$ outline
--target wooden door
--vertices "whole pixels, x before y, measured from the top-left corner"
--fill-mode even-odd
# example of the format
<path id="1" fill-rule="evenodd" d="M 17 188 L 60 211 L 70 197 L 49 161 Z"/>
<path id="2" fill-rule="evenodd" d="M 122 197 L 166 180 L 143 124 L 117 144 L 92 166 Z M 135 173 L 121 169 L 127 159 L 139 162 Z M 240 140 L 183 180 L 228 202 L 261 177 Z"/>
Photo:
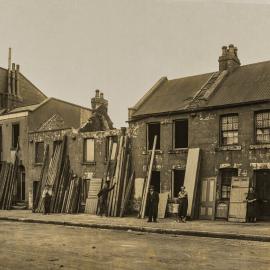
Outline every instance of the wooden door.
<path id="1" fill-rule="evenodd" d="M 209 177 L 211 178 L 206 178 L 202 179 L 201 186 L 201 193 L 200 212 L 200 219 L 214 219 L 215 214 L 216 186 L 216 182 L 217 178 L 215 177 Z"/>
<path id="2" fill-rule="evenodd" d="M 229 211 L 229 215 L 228 219 L 229 221 L 238 222 L 245 222 L 246 220 L 246 215 L 247 207 L 246 198 L 248 193 L 249 185 L 249 178 L 247 177 L 233 177 L 232 179 L 230 196 Z"/>
<path id="3" fill-rule="evenodd" d="M 257 171 L 256 172 L 256 191 L 258 203 L 258 217 L 259 219 L 268 220 L 270 219 L 270 170 L 265 171 L 263 170 L 259 170 Z"/>

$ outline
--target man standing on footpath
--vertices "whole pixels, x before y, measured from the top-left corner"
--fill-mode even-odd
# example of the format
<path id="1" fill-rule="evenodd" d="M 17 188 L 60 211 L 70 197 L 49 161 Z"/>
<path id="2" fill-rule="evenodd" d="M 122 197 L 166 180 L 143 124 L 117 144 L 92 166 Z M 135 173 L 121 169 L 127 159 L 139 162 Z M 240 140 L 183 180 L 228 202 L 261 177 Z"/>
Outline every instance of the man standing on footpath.
<path id="1" fill-rule="evenodd" d="M 102 217 L 104 213 L 107 218 L 108 215 L 108 210 L 107 203 L 108 193 L 112 190 L 113 190 L 115 186 L 115 182 L 114 184 L 110 189 L 109 186 L 109 181 L 106 181 L 103 187 L 99 192 L 97 196 L 98 196 L 99 200 L 99 206 L 100 210 L 99 211 L 99 215 Z"/>
<path id="2" fill-rule="evenodd" d="M 154 186 L 150 186 L 150 188 L 147 199 L 147 203 L 149 208 L 148 217 L 148 222 L 157 222 L 158 207 L 159 201 L 159 193 L 154 190 Z"/>

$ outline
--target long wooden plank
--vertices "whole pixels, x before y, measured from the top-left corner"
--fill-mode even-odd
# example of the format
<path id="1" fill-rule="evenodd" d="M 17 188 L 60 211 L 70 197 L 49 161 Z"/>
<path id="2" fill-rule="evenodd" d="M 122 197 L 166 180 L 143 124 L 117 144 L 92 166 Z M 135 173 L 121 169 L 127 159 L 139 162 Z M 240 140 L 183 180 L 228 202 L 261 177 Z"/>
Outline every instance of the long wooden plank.
<path id="1" fill-rule="evenodd" d="M 169 192 L 163 192 L 165 193 L 160 193 L 159 196 L 158 214 L 158 218 L 161 219 L 165 218 L 167 204 L 169 196 Z"/>
<path id="2" fill-rule="evenodd" d="M 184 181 L 184 185 L 188 194 L 188 207 L 187 214 L 190 218 L 194 218 L 195 212 L 195 206 L 198 184 L 199 173 L 200 165 L 200 149 L 198 148 L 192 148 L 188 150 L 188 154 L 186 168 Z"/>
<path id="3" fill-rule="evenodd" d="M 157 140 L 157 136 L 155 136 L 154 139 L 153 146 L 151 154 L 150 164 L 148 170 L 148 174 L 145 188 L 142 203 L 141 214 L 141 218 L 143 218 L 145 217 L 146 205 L 148 192 L 150 184 L 151 177 L 152 173 L 152 169 L 154 160 L 155 153 Z"/>

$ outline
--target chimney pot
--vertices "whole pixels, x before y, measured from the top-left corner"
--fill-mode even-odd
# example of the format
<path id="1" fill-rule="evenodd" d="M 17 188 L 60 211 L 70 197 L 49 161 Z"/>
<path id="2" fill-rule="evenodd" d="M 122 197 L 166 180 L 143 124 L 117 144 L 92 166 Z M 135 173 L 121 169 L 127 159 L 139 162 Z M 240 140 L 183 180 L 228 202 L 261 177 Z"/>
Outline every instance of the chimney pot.
<path id="1" fill-rule="evenodd" d="M 12 69 L 14 72 L 15 68 L 15 63 L 12 63 Z"/>
<path id="2" fill-rule="evenodd" d="M 102 93 L 100 93 L 100 98 L 103 99 L 104 98 L 104 94 Z"/>
<path id="3" fill-rule="evenodd" d="M 17 63 L 16 68 L 17 72 L 21 71 L 20 70 L 20 65 L 18 64 Z"/>
<path id="4" fill-rule="evenodd" d="M 97 89 L 96 91 L 95 89 L 96 94 L 95 97 L 98 98 L 99 98 L 99 92 L 101 92 Z"/>

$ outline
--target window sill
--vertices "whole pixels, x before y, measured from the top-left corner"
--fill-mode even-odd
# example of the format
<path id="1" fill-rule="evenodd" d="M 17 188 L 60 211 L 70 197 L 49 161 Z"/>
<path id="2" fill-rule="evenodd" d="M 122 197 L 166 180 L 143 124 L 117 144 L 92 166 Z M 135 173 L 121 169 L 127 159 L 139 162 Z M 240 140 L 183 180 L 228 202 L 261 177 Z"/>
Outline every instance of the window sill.
<path id="1" fill-rule="evenodd" d="M 146 150 L 148 151 L 143 151 L 142 153 L 143 155 L 147 155 L 152 153 L 152 150 Z M 155 150 L 155 154 L 159 154 L 159 155 L 163 154 L 163 151 L 161 150 Z"/>
<path id="2" fill-rule="evenodd" d="M 240 145 L 230 145 L 226 146 L 221 146 L 216 148 L 216 151 L 238 151 L 242 150 L 242 146 Z"/>
<path id="3" fill-rule="evenodd" d="M 33 163 L 33 165 L 34 167 L 43 166 L 43 163 Z"/>
<path id="4" fill-rule="evenodd" d="M 173 149 L 168 151 L 168 154 L 180 154 L 187 153 L 188 152 L 188 148 L 181 148 L 177 149 Z"/>
<path id="5" fill-rule="evenodd" d="M 84 161 L 80 164 L 85 165 L 96 165 L 96 161 Z"/>
<path id="6" fill-rule="evenodd" d="M 250 145 L 249 149 L 251 150 L 264 149 L 270 149 L 270 144 L 256 144 L 254 145 Z"/>

